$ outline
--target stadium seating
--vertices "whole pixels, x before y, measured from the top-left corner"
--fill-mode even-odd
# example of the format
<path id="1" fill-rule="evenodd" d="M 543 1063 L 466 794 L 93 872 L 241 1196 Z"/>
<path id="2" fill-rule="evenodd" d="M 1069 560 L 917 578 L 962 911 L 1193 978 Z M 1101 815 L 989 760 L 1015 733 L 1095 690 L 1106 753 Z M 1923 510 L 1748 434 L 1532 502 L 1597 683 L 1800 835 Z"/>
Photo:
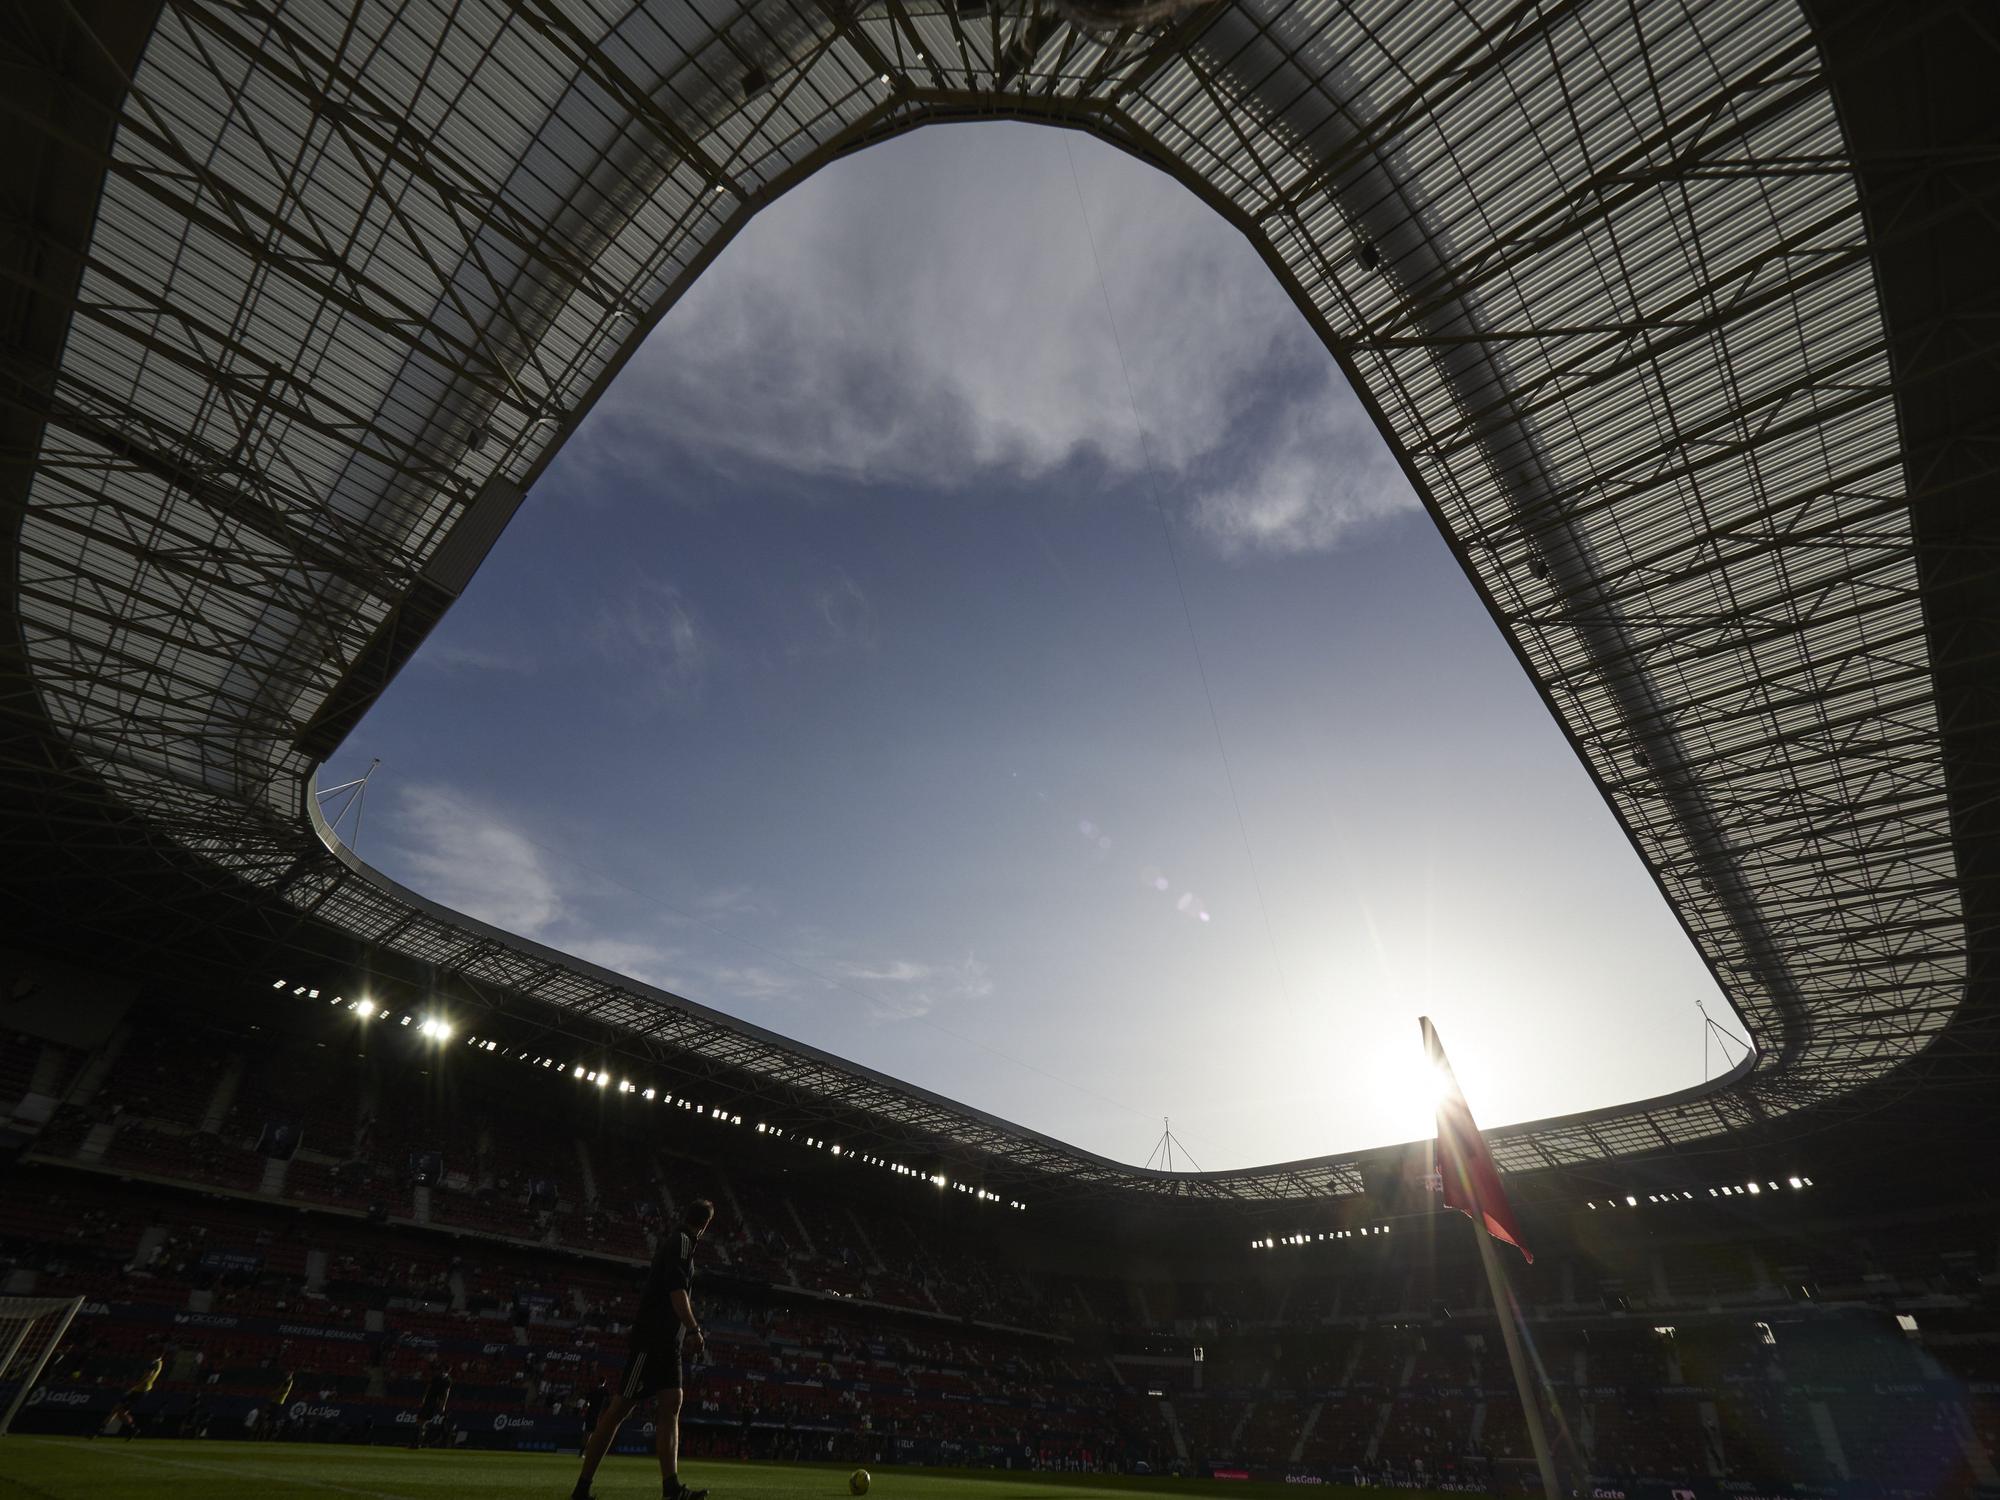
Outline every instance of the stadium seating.
<path id="1" fill-rule="evenodd" d="M 441 1080 L 394 1057 L 141 1026 L 127 1035 L 96 1091 L 68 1101 L 0 1188 L 0 1269 L 9 1291 L 90 1299 L 45 1379 L 64 1389 L 62 1409 L 102 1415 L 135 1372 L 164 1350 L 169 1367 L 141 1416 L 161 1430 L 407 1441 L 411 1411 L 435 1363 L 455 1368 L 454 1418 L 469 1441 L 575 1442 L 577 1401 L 618 1374 L 643 1264 L 675 1205 L 706 1195 L 720 1208 L 699 1289 L 714 1359 L 690 1388 L 690 1447 L 717 1455 L 1284 1474 L 1508 1489 L 1531 1473 L 1527 1430 L 1474 1258 L 1375 1236 L 1219 1267 L 1213 1280 L 1132 1281 L 1079 1254 L 1017 1253 L 1005 1219 L 844 1162 L 822 1168 L 692 1109 L 644 1109 L 557 1076 L 534 1077 L 533 1109 L 512 1089 Z M 1971 1495 L 2000 1431 L 2000 1326 L 1982 1300 L 1992 1227 L 1975 1217 L 1936 1218 L 1892 1235 L 1625 1233 L 1597 1218 L 1517 1279 L 1549 1390 L 1539 1400 L 1572 1468 L 1591 1474 L 1832 1485 L 1917 1475 L 1923 1495 Z M 255 1149 L 266 1122 L 281 1117 L 303 1127 L 298 1152 L 278 1163 Z M 25 1062 L 10 1056 L 0 1088 L 21 1089 L 34 1067 L 75 1077 L 81 1058 Z M 278 1427 L 256 1415 L 289 1371 L 298 1391 Z M 1897 1298 L 1924 1307 L 1921 1338 L 1888 1315 Z M 419 1182 L 411 1157 L 435 1152 L 442 1176 Z"/>

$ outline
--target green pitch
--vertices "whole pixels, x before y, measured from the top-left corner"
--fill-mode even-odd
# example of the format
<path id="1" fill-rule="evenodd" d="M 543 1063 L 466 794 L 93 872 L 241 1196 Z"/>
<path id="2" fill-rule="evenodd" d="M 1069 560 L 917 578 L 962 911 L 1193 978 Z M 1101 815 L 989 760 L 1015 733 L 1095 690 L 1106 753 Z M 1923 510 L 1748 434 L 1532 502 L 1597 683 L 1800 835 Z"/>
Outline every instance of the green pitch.
<path id="1" fill-rule="evenodd" d="M 452 1500 L 566 1500 L 579 1462 L 574 1454 L 453 1453 L 284 1443 L 58 1439 L 16 1435 L 0 1438 L 0 1500 L 111 1500 L 127 1496 L 156 1500 Z M 1214 1497 L 1223 1500 L 1301 1493 L 1296 1486 L 882 1468 L 874 1470 L 869 1500 L 1110 1500 L 1124 1496 Z M 709 1488 L 715 1500 L 846 1500 L 848 1467 L 688 1462 L 682 1472 L 688 1484 Z M 650 1459 L 611 1457 L 599 1473 L 595 1489 L 601 1500 L 653 1500 L 659 1494 L 658 1466 Z M 1310 1491 L 1319 1500 L 1362 1495 L 1360 1491 L 1323 1486 Z"/>

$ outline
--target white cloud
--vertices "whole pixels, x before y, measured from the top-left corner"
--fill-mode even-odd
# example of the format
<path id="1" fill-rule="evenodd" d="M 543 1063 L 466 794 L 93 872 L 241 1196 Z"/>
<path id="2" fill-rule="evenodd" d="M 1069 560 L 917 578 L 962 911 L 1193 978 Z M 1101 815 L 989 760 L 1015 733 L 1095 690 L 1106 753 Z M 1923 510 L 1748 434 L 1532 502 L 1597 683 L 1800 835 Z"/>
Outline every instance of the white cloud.
<path id="1" fill-rule="evenodd" d="M 617 597 L 603 604 L 594 624 L 595 642 L 609 658 L 634 668 L 637 680 L 666 702 L 684 703 L 699 699 L 716 651 L 709 633 L 700 623 L 692 604 L 678 586 L 658 578 L 643 578 L 636 583 L 619 588 Z"/>
<path id="2" fill-rule="evenodd" d="M 970 956 L 956 963 L 940 965 L 907 958 L 837 961 L 828 968 L 849 992 L 859 992 L 869 1007 L 868 1019 L 875 1024 L 920 1019 L 947 1002 L 981 1000 L 991 996 L 994 986 L 985 964 Z"/>
<path id="3" fill-rule="evenodd" d="M 538 663 L 533 656 L 431 641 L 425 644 L 413 659 L 416 664 L 433 669 L 445 671 L 484 671 L 529 674 L 537 670 Z"/>
<path id="4" fill-rule="evenodd" d="M 643 939 L 632 939 L 594 932 L 583 932 L 559 942 L 560 947 L 577 957 L 658 988 L 679 992 L 686 982 L 681 967 L 684 956 L 680 950 Z"/>
<path id="5" fill-rule="evenodd" d="M 837 569 L 810 589 L 808 598 L 814 629 L 812 635 L 794 645 L 793 656 L 828 655 L 852 649 L 870 650 L 878 643 L 878 618 L 873 602 L 861 585 L 843 570 Z"/>
<path id="6" fill-rule="evenodd" d="M 424 895 L 512 933 L 541 939 L 562 919 L 565 907 L 539 850 L 512 826 L 489 812 L 471 806 L 442 787 L 422 783 L 401 789 L 394 837 L 402 853 L 408 882 Z"/>
<path id="7" fill-rule="evenodd" d="M 567 901 L 550 857 L 505 816 L 451 790 L 431 784 L 415 784 L 400 791 L 392 834 L 402 878 L 421 894 L 513 934 L 528 937 L 643 982 L 670 989 L 679 988 L 680 949 L 649 937 L 602 930 Z"/>
<path id="8" fill-rule="evenodd" d="M 504 814 L 434 783 L 402 788 L 390 837 L 397 874 L 421 894 L 483 921 L 648 984 L 738 1013 L 829 1003 L 860 1010 L 871 1025 L 919 1019 L 948 1004 L 987 999 L 995 988 L 986 964 L 973 956 L 949 963 L 902 955 L 860 957 L 817 928 L 794 928 L 785 952 L 771 951 L 766 959 L 745 959 L 744 944 L 711 922 L 768 911 L 748 887 L 727 884 L 704 892 L 679 911 L 662 909 L 656 922 L 606 926 L 563 898 L 554 859 Z M 565 882 L 571 896 L 591 907 L 614 886 L 630 897 L 639 893 L 587 873 L 573 873 Z M 656 935 L 655 927 L 675 934 L 671 943 Z"/>
<path id="9" fill-rule="evenodd" d="M 784 965 L 753 964 L 729 964 L 707 968 L 704 976 L 721 995 L 691 994 L 687 997 L 703 1003 L 720 1004 L 725 997 L 748 1002 L 766 1002 L 795 999 L 822 986 L 803 972 Z"/>
<path id="10" fill-rule="evenodd" d="M 1251 459 L 1241 475 L 1199 493 L 1191 510 L 1195 527 L 1225 554 L 1314 552 L 1334 548 L 1352 527 L 1414 506 L 1415 496 L 1361 414 L 1355 422 L 1336 410 L 1319 420 L 1293 406 L 1282 415 L 1280 440 Z"/>
<path id="11" fill-rule="evenodd" d="M 925 130 L 829 168 L 767 209 L 692 287 L 610 389 L 580 439 L 578 457 L 641 481 L 656 468 L 662 438 L 724 470 L 956 489 L 986 474 L 1033 482 L 1074 464 L 1159 484 L 1164 504 L 1190 508 L 1201 534 L 1226 551 L 1325 549 L 1355 523 L 1414 503 L 1407 486 L 1336 367 L 1250 246 L 1181 186 L 1103 146 L 1031 127 L 986 125 Z M 1069 163 L 1072 150 L 1097 243 L 1094 255 Z"/>

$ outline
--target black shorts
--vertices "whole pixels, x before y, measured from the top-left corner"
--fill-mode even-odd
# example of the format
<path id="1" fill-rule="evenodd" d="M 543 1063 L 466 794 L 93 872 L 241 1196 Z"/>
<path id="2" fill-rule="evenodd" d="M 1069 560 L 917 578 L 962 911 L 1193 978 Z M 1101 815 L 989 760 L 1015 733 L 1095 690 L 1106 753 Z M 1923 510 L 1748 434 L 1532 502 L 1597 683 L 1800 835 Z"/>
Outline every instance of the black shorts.
<path id="1" fill-rule="evenodd" d="M 624 1375 L 619 1386 L 619 1395 L 628 1400 L 642 1400 L 667 1389 L 680 1389 L 683 1381 L 682 1356 L 679 1341 L 644 1340 L 634 1339 Z"/>

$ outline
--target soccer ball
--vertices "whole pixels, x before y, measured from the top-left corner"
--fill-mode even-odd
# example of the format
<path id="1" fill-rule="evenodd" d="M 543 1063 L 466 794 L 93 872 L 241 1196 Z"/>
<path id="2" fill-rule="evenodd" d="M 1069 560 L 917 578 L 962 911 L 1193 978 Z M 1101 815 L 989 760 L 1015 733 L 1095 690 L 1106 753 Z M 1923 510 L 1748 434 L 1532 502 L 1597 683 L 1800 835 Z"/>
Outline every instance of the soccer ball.
<path id="1" fill-rule="evenodd" d="M 851 1494 L 858 1496 L 865 1495 L 869 1490 L 871 1477 L 866 1469 L 857 1469 L 850 1475 L 848 1486 Z"/>

